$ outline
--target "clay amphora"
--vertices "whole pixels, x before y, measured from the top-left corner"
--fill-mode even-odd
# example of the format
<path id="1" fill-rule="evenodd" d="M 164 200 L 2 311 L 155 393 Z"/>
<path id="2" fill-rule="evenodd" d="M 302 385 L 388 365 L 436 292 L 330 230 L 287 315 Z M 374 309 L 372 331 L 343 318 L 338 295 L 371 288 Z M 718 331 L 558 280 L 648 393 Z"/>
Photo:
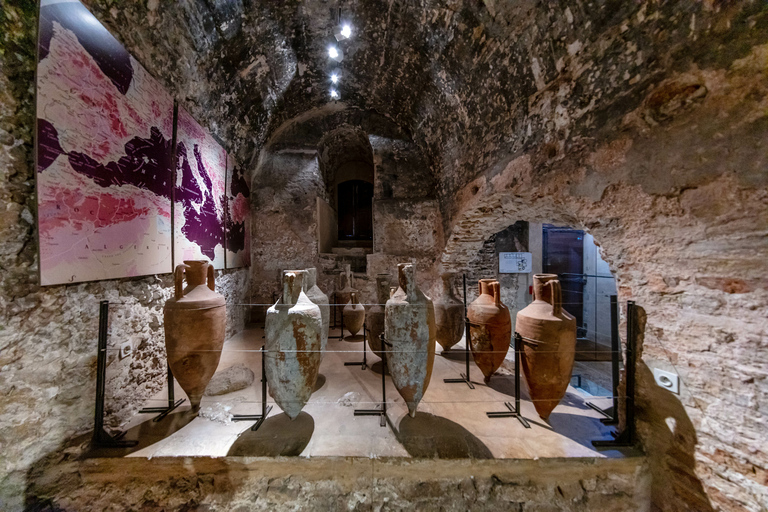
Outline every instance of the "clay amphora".
<path id="1" fill-rule="evenodd" d="M 396 388 L 407 404 L 410 416 L 414 418 L 419 403 L 427 389 L 431 376 L 435 355 L 436 331 L 434 307 L 431 299 L 422 293 L 416 284 L 414 266 L 410 264 L 398 264 L 398 273 L 399 287 L 393 296 L 387 301 L 385 309 L 385 339 L 391 345 L 387 347 L 388 369 Z"/>
<path id="2" fill-rule="evenodd" d="M 365 321 L 366 313 L 364 306 L 359 302 L 356 292 L 352 292 L 350 301 L 347 304 L 344 309 L 344 327 L 349 331 L 352 336 L 356 336 L 358 332 L 362 329 Z"/>
<path id="3" fill-rule="evenodd" d="M 510 314 L 508 309 L 500 300 L 500 285 L 495 279 L 480 279 L 480 296 L 469 305 L 467 314 L 470 324 L 470 346 L 475 362 L 484 375 L 485 383 L 489 382 L 490 378 L 502 364 L 509 349 L 512 331 Z"/>
<path id="4" fill-rule="evenodd" d="M 390 293 L 388 285 L 389 278 L 389 274 L 380 274 L 376 276 L 377 292 L 377 302 L 368 311 L 366 315 L 366 325 L 368 329 L 368 342 L 370 347 L 378 357 L 383 358 L 383 353 L 381 350 L 381 344 L 380 335 L 384 333 L 385 305 L 389 297 Z"/>
<path id="5" fill-rule="evenodd" d="M 283 278 L 283 292 L 281 300 L 267 310 L 265 325 L 266 351 L 265 369 L 270 394 L 278 405 L 292 419 L 296 418 L 310 397 L 316 381 L 321 360 L 322 336 L 322 314 L 319 307 L 310 301 L 302 289 L 305 271 L 285 271 Z"/>
<path id="6" fill-rule="evenodd" d="M 351 299 L 351 294 L 354 290 L 351 285 L 352 281 L 351 264 L 346 264 L 343 273 L 339 275 L 339 280 L 335 294 L 335 302 L 337 311 L 336 314 L 338 319 L 340 319 L 344 308 L 349 302 Z"/>
<path id="7" fill-rule="evenodd" d="M 167 301 L 164 308 L 165 343 L 168 363 L 176 380 L 188 396 L 193 412 L 198 412 L 203 393 L 218 366 L 226 330 L 226 313 L 225 298 L 215 291 L 214 267 L 208 261 L 189 260 L 176 267 L 174 273 L 175 296 Z M 183 282 L 186 275 L 187 287 L 183 289 Z"/>
<path id="8" fill-rule="evenodd" d="M 535 274 L 534 279 L 534 301 L 525 308 L 517 313 L 516 331 L 523 337 L 521 360 L 523 370 L 535 408 L 541 417 L 546 420 L 565 394 L 570 381 L 574 363 L 576 342 L 576 319 L 562 308 L 562 297 L 560 283 L 556 274 Z"/>
<path id="9" fill-rule="evenodd" d="M 330 309 L 328 296 L 317 286 L 316 279 L 316 268 L 308 268 L 304 277 L 304 292 L 310 300 L 320 308 L 322 319 L 323 327 L 321 335 L 322 337 L 322 352 L 326 349 L 329 331 L 330 313 Z"/>
<path id="10" fill-rule="evenodd" d="M 460 341 L 464 333 L 465 326 L 464 309 L 464 304 L 456 295 L 454 287 L 454 283 L 455 273 L 444 273 L 442 276 L 443 286 L 442 295 L 434 301 L 436 326 L 437 326 L 437 342 L 446 350 L 450 349 Z"/>

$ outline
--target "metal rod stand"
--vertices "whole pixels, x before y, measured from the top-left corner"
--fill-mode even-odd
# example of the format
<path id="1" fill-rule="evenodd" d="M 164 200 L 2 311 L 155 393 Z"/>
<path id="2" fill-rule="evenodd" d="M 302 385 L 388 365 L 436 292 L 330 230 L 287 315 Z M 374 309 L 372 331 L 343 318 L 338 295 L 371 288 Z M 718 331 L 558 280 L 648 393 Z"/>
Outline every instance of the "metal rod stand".
<path id="1" fill-rule="evenodd" d="M 392 345 L 385 341 L 384 334 L 381 335 L 382 359 L 382 374 L 381 378 L 382 386 L 382 401 L 378 408 L 374 409 L 354 409 L 354 416 L 380 416 L 380 427 L 385 427 L 387 420 L 386 384 L 385 378 L 387 373 L 387 347 Z"/>
<path id="2" fill-rule="evenodd" d="M 514 334 L 515 356 L 515 403 L 514 408 L 510 402 L 504 402 L 504 405 L 507 407 L 508 411 L 496 412 L 486 412 L 487 418 L 501 418 L 516 417 L 525 428 L 531 428 L 530 424 L 522 415 L 520 411 L 520 363 L 522 344 L 522 338 L 516 331 Z"/>
<path id="3" fill-rule="evenodd" d="M 153 419 L 154 422 L 158 422 L 164 418 L 185 401 L 184 397 L 176 402 L 174 392 L 174 378 L 170 366 L 167 366 L 168 405 L 165 407 L 153 407 L 143 408 L 137 412 L 141 414 L 150 413 L 161 413 Z"/>
<path id="4" fill-rule="evenodd" d="M 232 416 L 232 421 L 257 421 L 250 429 L 252 431 L 256 431 L 263 423 L 272 409 L 272 406 L 267 406 L 267 381 L 265 369 L 265 348 L 263 345 L 260 350 L 262 360 L 261 365 L 262 401 L 262 409 L 261 414 L 255 415 L 241 415 L 237 414 Z"/>
<path id="5" fill-rule="evenodd" d="M 476 389 L 470 379 L 470 323 L 467 314 L 467 295 L 466 274 L 463 274 L 464 309 L 465 325 L 465 360 L 466 368 L 465 373 L 461 373 L 459 378 L 454 378 L 444 379 L 444 383 L 466 383 L 470 389 Z"/>
<path id="6" fill-rule="evenodd" d="M 334 319 L 334 326 L 340 328 L 340 334 L 337 336 L 329 336 L 329 339 L 344 339 L 343 330 L 344 332 L 343 311 L 343 306 L 340 308 L 338 304 L 338 300 L 336 292 L 334 290 L 333 295 L 333 299 L 334 307 L 333 305 Z M 339 312 L 339 316 L 342 318 L 339 324 L 336 323 L 337 309 Z"/>
<path id="7" fill-rule="evenodd" d="M 115 436 L 110 435 L 104 428 L 104 410 L 107 362 L 106 357 L 108 330 L 109 303 L 106 299 L 100 302 L 97 356 L 97 382 L 94 423 L 94 429 L 92 443 L 95 447 L 116 448 L 123 448 L 136 446 L 139 442 L 122 440 L 121 437 L 125 435 L 124 431 Z"/>
<path id="8" fill-rule="evenodd" d="M 612 397 L 613 403 L 611 408 L 603 409 L 590 402 L 586 402 L 586 405 L 604 416 L 601 422 L 606 425 L 614 425 L 618 424 L 618 398 L 619 374 L 620 342 L 619 340 L 618 311 L 617 295 L 610 295 L 610 302 L 611 323 L 612 379 Z"/>
<path id="9" fill-rule="evenodd" d="M 605 448 L 624 447 L 630 447 L 635 445 L 635 380 L 636 358 L 636 335 L 635 331 L 636 321 L 635 301 L 627 301 L 627 338 L 625 374 L 626 374 L 626 395 L 625 399 L 626 415 L 626 425 L 623 431 L 615 435 L 615 440 L 596 440 L 592 441 L 593 446 Z"/>
<path id="10" fill-rule="evenodd" d="M 343 366 L 361 366 L 362 371 L 367 369 L 367 352 L 366 348 L 367 340 L 367 326 L 364 320 L 363 331 L 364 338 L 362 347 L 363 353 L 363 357 L 362 361 L 358 362 L 345 362 Z"/>

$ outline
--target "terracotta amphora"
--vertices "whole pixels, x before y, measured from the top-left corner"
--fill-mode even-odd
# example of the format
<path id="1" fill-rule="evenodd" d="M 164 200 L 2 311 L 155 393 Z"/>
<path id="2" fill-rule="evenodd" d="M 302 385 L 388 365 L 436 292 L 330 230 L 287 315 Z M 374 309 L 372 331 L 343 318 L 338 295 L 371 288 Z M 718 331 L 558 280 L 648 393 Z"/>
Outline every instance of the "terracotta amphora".
<path id="1" fill-rule="evenodd" d="M 441 296 L 434 301 L 436 326 L 437 326 L 437 341 L 442 346 L 444 350 L 448 350 L 458 343 L 461 339 L 464 333 L 465 325 L 465 320 L 464 303 L 460 300 L 456 294 L 454 285 L 455 273 L 445 273 L 441 275 L 443 287 Z"/>
<path id="2" fill-rule="evenodd" d="M 321 361 L 322 335 L 322 314 L 320 308 L 309 300 L 303 289 L 303 281 L 307 272 L 302 270 L 284 271 L 282 298 L 267 311 L 265 324 L 266 354 L 265 368 L 270 394 L 281 409 L 292 419 L 296 418 L 310 397 L 316 382 Z"/>
<path id="3" fill-rule="evenodd" d="M 522 367 L 535 408 L 541 417 L 546 420 L 563 397 L 570 381 L 574 363 L 576 342 L 576 319 L 562 308 L 562 297 L 560 283 L 556 274 L 535 274 L 534 279 L 534 301 L 525 308 L 517 313 L 516 331 L 523 337 L 521 360 Z"/>
<path id="4" fill-rule="evenodd" d="M 347 304 L 344 309 L 344 327 L 349 331 L 352 336 L 356 336 L 358 332 L 360 332 L 364 325 L 366 313 L 364 306 L 359 302 L 356 292 L 352 292 L 350 301 Z"/>
<path id="5" fill-rule="evenodd" d="M 481 279 L 479 283 L 480 291 L 478 298 L 469 305 L 467 315 L 470 325 L 470 346 L 475 362 L 484 375 L 484 379 L 487 384 L 491 377 L 502 364 L 510 347 L 512 329 L 509 309 L 500 301 L 500 284 L 495 279 Z"/>
<path id="6" fill-rule="evenodd" d="M 384 333 L 385 305 L 390 295 L 389 286 L 388 287 L 389 278 L 389 274 L 379 274 L 376 278 L 377 299 L 375 304 L 370 308 L 366 314 L 366 324 L 368 331 L 368 344 L 377 356 L 383 359 L 384 355 L 381 349 L 381 343 L 380 336 Z"/>
<path id="7" fill-rule="evenodd" d="M 414 418 L 419 403 L 427 389 L 431 376 L 435 355 L 436 331 L 434 307 L 431 299 L 422 293 L 416 285 L 414 264 L 398 264 L 398 273 L 399 287 L 392 297 L 387 301 L 385 309 L 385 339 L 392 346 L 387 346 L 388 369 L 396 388 L 407 404 L 410 416 Z"/>
<path id="8" fill-rule="evenodd" d="M 215 291 L 215 276 L 213 266 L 206 260 L 189 260 L 177 266 L 174 272 L 175 296 L 167 301 L 164 307 L 164 318 L 165 340 L 168 363 L 176 380 L 188 396 L 193 412 L 198 412 L 202 396 L 219 363 L 226 330 L 226 313 L 225 298 Z M 187 287 L 183 288 L 183 281 L 186 276 Z"/>
<path id="9" fill-rule="evenodd" d="M 345 264 L 344 272 L 339 275 L 337 286 L 335 293 L 336 314 L 339 322 L 344 308 L 347 305 L 351 299 L 351 293 L 356 290 L 352 288 L 352 279 L 351 264 Z"/>
<path id="10" fill-rule="evenodd" d="M 317 286 L 317 277 L 316 268 L 308 268 L 304 277 L 304 292 L 310 300 L 320 308 L 322 319 L 323 327 L 321 335 L 322 337 L 322 351 L 325 352 L 329 333 L 330 315 L 330 309 L 328 296 Z"/>

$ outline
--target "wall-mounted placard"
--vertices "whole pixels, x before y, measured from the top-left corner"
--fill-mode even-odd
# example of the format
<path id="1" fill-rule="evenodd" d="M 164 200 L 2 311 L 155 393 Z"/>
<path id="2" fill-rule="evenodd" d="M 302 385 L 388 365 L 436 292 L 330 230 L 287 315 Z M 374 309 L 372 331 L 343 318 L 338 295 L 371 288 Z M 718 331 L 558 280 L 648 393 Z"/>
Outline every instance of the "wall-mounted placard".
<path id="1" fill-rule="evenodd" d="M 38 216 L 41 285 L 47 285 L 171 272 L 171 214 L 173 99 L 79 1 L 42 0 L 40 10 L 39 55 L 37 71 L 37 135 L 36 143 Z"/>
<path id="2" fill-rule="evenodd" d="M 528 273 L 532 272 L 532 254 L 528 252 L 499 252 L 499 273 Z"/>

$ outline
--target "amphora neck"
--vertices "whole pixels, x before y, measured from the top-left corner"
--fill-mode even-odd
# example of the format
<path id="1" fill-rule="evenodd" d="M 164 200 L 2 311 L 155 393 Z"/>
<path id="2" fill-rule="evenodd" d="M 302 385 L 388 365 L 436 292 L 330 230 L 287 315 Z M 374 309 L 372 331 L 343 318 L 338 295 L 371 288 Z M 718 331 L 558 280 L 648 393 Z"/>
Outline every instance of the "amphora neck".
<path id="1" fill-rule="evenodd" d="M 284 272 L 283 281 L 283 305 L 295 305 L 302 291 L 303 284 L 306 273 L 304 270 L 292 270 Z"/>
<path id="2" fill-rule="evenodd" d="M 208 276 L 208 269 L 209 263 L 204 260 L 187 260 L 183 262 L 186 266 L 185 272 L 186 280 L 189 286 L 198 286 L 206 283 Z"/>

